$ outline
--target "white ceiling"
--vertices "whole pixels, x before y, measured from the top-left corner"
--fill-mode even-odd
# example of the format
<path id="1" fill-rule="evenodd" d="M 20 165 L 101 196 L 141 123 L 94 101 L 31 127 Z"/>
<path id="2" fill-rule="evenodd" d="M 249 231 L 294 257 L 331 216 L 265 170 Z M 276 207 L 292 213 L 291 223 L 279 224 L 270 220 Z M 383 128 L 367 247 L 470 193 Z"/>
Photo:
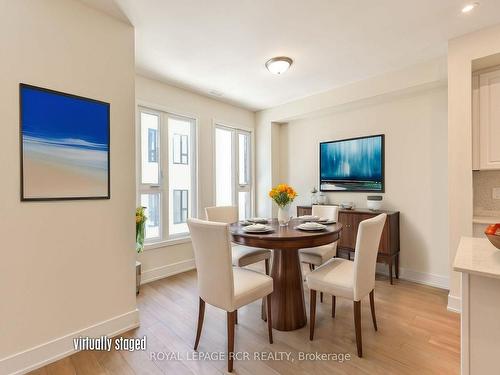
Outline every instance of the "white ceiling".
<path id="1" fill-rule="evenodd" d="M 446 55 L 448 39 L 500 22 L 500 0 L 479 0 L 481 5 L 466 16 L 460 12 L 467 0 L 220 0 L 112 0 L 136 28 L 136 64 L 138 73 L 206 94 L 213 90 L 223 94 L 223 99 L 253 110 L 267 108 L 370 77 Z M 272 75 L 264 67 L 265 60 L 278 55 L 290 56 L 295 61 L 290 70 L 281 76 Z M 91 5 L 99 7 L 96 0 L 84 0 Z M 109 0 L 107 6 L 101 9 L 110 13 Z"/>

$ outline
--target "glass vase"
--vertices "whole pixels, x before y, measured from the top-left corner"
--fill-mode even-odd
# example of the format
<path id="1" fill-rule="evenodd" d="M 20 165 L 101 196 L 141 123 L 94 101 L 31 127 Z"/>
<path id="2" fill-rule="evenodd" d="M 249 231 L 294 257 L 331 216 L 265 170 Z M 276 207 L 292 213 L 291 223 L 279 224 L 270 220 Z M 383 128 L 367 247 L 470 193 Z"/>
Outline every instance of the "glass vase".
<path id="1" fill-rule="evenodd" d="M 286 206 L 278 208 L 278 218 L 279 226 L 285 227 L 283 226 L 288 226 L 290 220 L 289 205 L 286 205 Z"/>

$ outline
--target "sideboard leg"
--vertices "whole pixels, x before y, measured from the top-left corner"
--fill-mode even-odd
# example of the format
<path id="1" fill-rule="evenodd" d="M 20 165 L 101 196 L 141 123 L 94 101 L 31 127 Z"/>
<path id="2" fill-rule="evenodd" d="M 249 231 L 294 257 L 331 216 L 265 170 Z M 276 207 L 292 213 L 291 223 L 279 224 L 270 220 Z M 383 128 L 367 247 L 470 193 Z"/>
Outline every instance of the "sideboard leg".
<path id="1" fill-rule="evenodd" d="M 399 253 L 397 253 L 396 256 L 396 279 L 399 279 Z"/>
<path id="2" fill-rule="evenodd" d="M 399 279 L 399 255 L 401 254 L 397 253 L 395 257 L 395 273 L 396 279 Z"/>
<path id="3" fill-rule="evenodd" d="M 388 264 L 389 266 L 389 272 L 390 284 L 393 285 L 393 261 L 392 256 L 389 260 Z"/>

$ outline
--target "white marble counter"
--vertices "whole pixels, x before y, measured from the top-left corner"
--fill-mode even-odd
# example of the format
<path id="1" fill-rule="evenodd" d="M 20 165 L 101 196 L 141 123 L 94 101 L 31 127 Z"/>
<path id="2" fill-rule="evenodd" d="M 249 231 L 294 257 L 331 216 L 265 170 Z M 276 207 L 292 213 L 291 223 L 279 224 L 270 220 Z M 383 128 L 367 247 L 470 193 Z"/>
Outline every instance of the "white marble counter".
<path id="1" fill-rule="evenodd" d="M 477 215 L 473 216 L 473 223 L 476 224 L 484 224 L 486 225 L 491 224 L 500 223 L 500 217 L 498 216 L 475 216 Z"/>
<path id="2" fill-rule="evenodd" d="M 467 273 L 487 277 L 496 278 L 500 278 L 500 250 L 496 248 L 490 243 L 488 239 L 467 237 L 462 237 L 459 244 L 456 255 L 453 267 L 454 271 Z"/>

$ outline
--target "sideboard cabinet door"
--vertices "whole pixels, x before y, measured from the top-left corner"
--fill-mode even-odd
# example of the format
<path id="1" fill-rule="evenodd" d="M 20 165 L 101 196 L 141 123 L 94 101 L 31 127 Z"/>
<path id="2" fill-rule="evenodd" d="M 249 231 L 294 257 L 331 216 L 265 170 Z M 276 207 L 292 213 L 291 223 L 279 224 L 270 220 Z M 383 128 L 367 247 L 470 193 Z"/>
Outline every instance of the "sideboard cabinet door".
<path id="1" fill-rule="evenodd" d="M 339 246 L 342 248 L 354 249 L 355 247 L 357 231 L 357 227 L 360 223 L 356 220 L 356 216 L 349 213 L 340 212 L 338 218 L 338 222 L 342 224 L 343 226 L 339 242 Z"/>

